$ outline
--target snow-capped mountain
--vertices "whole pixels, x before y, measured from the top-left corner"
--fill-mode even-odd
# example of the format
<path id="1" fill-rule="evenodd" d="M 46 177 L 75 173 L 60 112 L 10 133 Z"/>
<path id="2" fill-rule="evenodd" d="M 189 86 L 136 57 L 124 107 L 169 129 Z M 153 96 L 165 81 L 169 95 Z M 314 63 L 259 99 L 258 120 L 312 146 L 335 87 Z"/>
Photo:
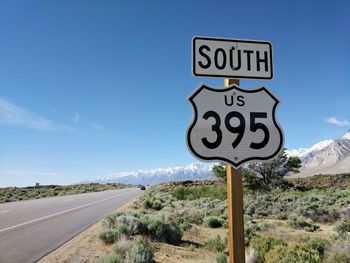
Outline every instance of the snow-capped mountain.
<path id="1" fill-rule="evenodd" d="M 301 173 L 297 176 L 304 176 L 320 174 L 350 173 L 350 131 L 349 131 L 337 140 L 325 140 L 320 142 L 309 148 L 301 148 L 287 151 L 287 156 L 298 156 L 302 161 L 302 165 Z M 212 168 L 214 163 L 209 164 L 196 162 L 186 166 L 173 167 L 134 171 L 130 172 L 120 172 L 112 174 L 89 181 L 84 182 L 107 183 L 146 184 L 151 185 L 171 181 L 198 180 L 212 178 L 213 176 Z"/>
<path id="2" fill-rule="evenodd" d="M 121 172 L 105 176 L 89 182 L 102 183 L 116 183 L 137 184 L 148 184 L 152 185 L 164 182 L 173 181 L 196 180 L 207 179 L 213 176 L 212 168 L 214 164 L 196 163 L 192 163 L 192 164 L 185 166 L 152 169 L 148 170 L 141 170 L 129 172 Z"/>
<path id="3" fill-rule="evenodd" d="M 343 173 L 350 172 L 350 130 L 341 137 L 341 138 L 333 140 L 325 140 L 320 142 L 309 148 L 304 148 L 293 150 L 287 151 L 288 156 L 297 156 L 301 159 L 302 163 L 301 175 L 307 175 L 325 173 L 333 174 L 334 173 Z"/>

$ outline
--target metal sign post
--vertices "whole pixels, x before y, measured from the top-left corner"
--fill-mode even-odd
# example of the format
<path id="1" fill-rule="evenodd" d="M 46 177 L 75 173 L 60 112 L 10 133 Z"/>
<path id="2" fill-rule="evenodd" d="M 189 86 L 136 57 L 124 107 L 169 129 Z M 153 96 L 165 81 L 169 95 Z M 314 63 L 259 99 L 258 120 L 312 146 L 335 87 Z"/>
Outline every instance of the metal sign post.
<path id="1" fill-rule="evenodd" d="M 244 232 L 244 224 L 243 201 L 243 189 L 242 168 L 234 169 L 230 164 L 226 164 L 227 187 L 228 201 L 228 227 L 229 235 L 228 233 L 229 241 L 229 263 L 245 263 L 245 255 Z M 239 85 L 239 80 L 235 79 L 224 79 L 224 87 L 234 84 Z"/>

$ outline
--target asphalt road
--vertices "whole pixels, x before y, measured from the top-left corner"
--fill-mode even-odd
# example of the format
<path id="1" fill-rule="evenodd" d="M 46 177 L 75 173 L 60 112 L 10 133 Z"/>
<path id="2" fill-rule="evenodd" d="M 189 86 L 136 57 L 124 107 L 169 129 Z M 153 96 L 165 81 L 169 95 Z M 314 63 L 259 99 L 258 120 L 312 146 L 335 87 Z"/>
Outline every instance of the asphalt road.
<path id="1" fill-rule="evenodd" d="M 16 263 L 35 262 L 66 242 L 79 233 L 99 220 L 107 213 L 121 206 L 137 195 L 140 191 L 138 188 L 125 189 L 100 192 L 57 197 L 0 204 L 0 263 Z"/>

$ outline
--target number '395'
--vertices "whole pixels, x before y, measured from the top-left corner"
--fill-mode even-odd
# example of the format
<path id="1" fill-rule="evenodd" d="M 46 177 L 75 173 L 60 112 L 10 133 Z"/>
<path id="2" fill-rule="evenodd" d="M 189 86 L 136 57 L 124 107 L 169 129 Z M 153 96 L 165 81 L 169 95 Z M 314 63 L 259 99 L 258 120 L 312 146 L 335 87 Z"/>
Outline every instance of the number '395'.
<path id="1" fill-rule="evenodd" d="M 235 148 L 239 145 L 243 138 L 246 128 L 246 121 L 243 115 L 239 112 L 235 111 L 230 111 L 225 117 L 223 121 L 225 126 L 228 131 L 232 133 L 237 135 L 235 139 L 232 143 L 232 147 Z M 267 119 L 267 112 L 250 112 L 250 131 L 255 132 L 260 129 L 264 134 L 263 140 L 259 142 L 250 142 L 250 148 L 255 149 L 261 149 L 265 147 L 269 141 L 270 135 L 268 128 L 263 123 L 259 122 L 259 119 Z M 222 141 L 222 130 L 220 129 L 222 120 L 220 118 L 219 114 L 214 111 L 208 111 L 202 116 L 206 121 L 210 118 L 214 118 L 215 124 L 211 126 L 212 131 L 216 133 L 216 141 L 211 142 L 205 137 L 201 139 L 206 148 L 213 149 L 219 147 Z M 238 126 L 232 126 L 230 122 L 232 118 L 236 118 L 239 122 Z"/>

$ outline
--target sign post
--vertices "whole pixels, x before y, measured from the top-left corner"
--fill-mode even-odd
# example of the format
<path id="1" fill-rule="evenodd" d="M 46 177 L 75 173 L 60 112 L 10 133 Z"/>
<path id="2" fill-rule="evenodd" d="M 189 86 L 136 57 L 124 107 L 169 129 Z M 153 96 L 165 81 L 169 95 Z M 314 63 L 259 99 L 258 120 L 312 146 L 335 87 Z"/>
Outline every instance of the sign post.
<path id="1" fill-rule="evenodd" d="M 276 110 L 279 100 L 265 87 L 253 90 L 242 89 L 239 85 L 241 78 L 252 79 L 272 79 L 273 75 L 272 46 L 270 42 L 262 41 L 199 37 L 194 37 L 192 41 L 192 74 L 197 77 L 223 77 L 225 89 L 217 89 L 201 84 L 188 99 L 193 107 L 193 118 L 187 130 L 186 140 L 189 151 L 198 159 L 204 161 L 222 161 L 226 162 L 228 204 L 229 240 L 229 255 L 230 263 L 245 263 L 244 226 L 242 165 L 250 161 L 268 161 L 275 157 L 283 147 L 283 133 L 275 117 Z"/>
<path id="2" fill-rule="evenodd" d="M 229 263 L 245 263 L 245 255 L 244 232 L 244 224 L 243 201 L 243 187 L 242 168 L 234 169 L 230 164 L 226 164 L 227 189 L 228 199 L 228 227 L 229 235 L 228 233 L 229 241 Z M 239 85 L 239 80 L 235 79 L 224 79 L 224 87 L 234 84 Z"/>

